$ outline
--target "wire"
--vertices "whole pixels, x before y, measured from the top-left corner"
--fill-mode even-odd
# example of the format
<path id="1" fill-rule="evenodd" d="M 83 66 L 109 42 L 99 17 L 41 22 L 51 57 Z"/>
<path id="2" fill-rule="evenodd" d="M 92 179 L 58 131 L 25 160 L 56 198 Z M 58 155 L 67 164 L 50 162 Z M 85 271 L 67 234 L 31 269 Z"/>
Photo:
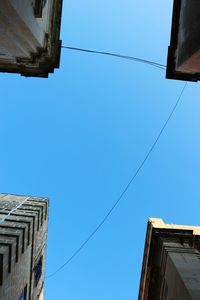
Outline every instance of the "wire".
<path id="1" fill-rule="evenodd" d="M 93 50 L 89 49 L 78 48 L 76 47 L 62 46 L 62 48 L 66 48 L 65 49 L 77 51 L 90 53 L 104 55 L 111 56 L 128 60 L 136 61 L 142 63 L 149 64 L 147 65 L 152 65 L 154 67 L 165 70 L 166 68 L 166 66 L 162 64 L 155 62 L 144 59 L 131 56 L 123 55 L 115 53 L 108 52 L 102 51 Z"/>
<path id="2" fill-rule="evenodd" d="M 25 201 L 23 201 L 9 212 L 4 218 L 0 219 L 0 225 L 14 212 L 20 208 L 29 198 L 30 200 L 30 197 L 27 197 L 23 200 Z"/>
<path id="3" fill-rule="evenodd" d="M 99 224 L 91 233 L 88 237 L 72 255 L 70 258 L 55 271 L 53 273 L 46 277 L 47 278 L 53 277 L 55 275 L 62 269 L 72 261 L 80 252 L 92 238 L 103 225 L 105 222 L 109 217 L 118 204 L 125 194 L 138 174 L 141 170 L 151 154 L 159 140 L 166 127 L 175 111 L 182 97 L 182 96 L 187 84 L 187 82 L 185 82 L 184 87 L 183 87 L 179 96 L 168 117 L 161 129 L 158 135 L 143 160 L 140 164 L 130 180 L 122 192 L 113 205 L 107 213 Z"/>

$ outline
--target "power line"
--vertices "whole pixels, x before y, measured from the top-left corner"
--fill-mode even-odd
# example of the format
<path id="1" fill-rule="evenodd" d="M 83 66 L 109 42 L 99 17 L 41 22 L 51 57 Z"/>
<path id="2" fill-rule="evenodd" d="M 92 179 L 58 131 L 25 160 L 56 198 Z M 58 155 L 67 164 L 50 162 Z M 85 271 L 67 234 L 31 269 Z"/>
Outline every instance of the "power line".
<path id="1" fill-rule="evenodd" d="M 162 64 L 152 61 L 151 61 L 144 59 L 136 57 L 124 55 L 119 54 L 115 53 L 108 52 L 102 51 L 93 50 L 89 49 L 78 48 L 76 47 L 63 46 L 61 47 L 70 50 L 83 52 L 97 54 L 110 56 L 119 58 L 128 60 L 137 61 L 137 62 L 147 64 L 157 68 L 165 70 L 166 68 L 166 66 Z"/>
<path id="2" fill-rule="evenodd" d="M 140 164 L 130 180 L 122 192 L 113 205 L 107 213 L 99 224 L 91 233 L 88 237 L 72 255 L 70 258 L 55 271 L 53 273 L 46 277 L 47 278 L 53 277 L 55 275 L 62 269 L 72 261 L 81 251 L 103 225 L 105 222 L 109 217 L 118 204 L 125 194 L 138 174 L 141 170 L 153 151 L 158 142 L 166 127 L 174 113 L 182 97 L 182 96 L 187 84 L 187 82 L 186 82 L 183 87 L 179 96 L 168 117 L 161 129 L 154 142 L 147 153 L 143 160 Z"/>

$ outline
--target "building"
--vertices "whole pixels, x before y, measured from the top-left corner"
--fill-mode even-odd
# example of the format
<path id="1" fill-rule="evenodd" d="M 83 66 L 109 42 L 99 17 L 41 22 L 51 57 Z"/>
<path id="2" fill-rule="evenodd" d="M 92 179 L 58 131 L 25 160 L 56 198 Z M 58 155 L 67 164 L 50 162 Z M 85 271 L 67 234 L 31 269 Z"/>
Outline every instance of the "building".
<path id="1" fill-rule="evenodd" d="M 138 300 L 200 300 L 200 227 L 194 226 L 169 225 L 164 223 L 161 219 L 151 219 L 148 221 L 144 253 L 143 262 Z"/>
<path id="2" fill-rule="evenodd" d="M 46 240 L 47 232 L 48 210 L 48 200 L 45 198 L 40 198 L 20 196 L 5 194 L 0 194 L 0 300 L 44 300 L 44 275 L 46 255 Z"/>
<path id="3" fill-rule="evenodd" d="M 28 0 L 24 1 L 20 0 L 7 0 L 5 1 L 0 1 L 0 72 L 19 73 L 24 76 L 44 77 L 48 77 L 48 74 L 54 72 L 54 68 L 59 68 L 61 46 L 60 35 L 60 30 L 62 6 L 62 0 Z"/>
<path id="4" fill-rule="evenodd" d="M 173 79 L 183 80 L 188 81 L 196 81 L 200 80 L 200 18 L 200 1 L 196 0 L 174 0 L 172 21 L 171 36 L 170 47 L 169 45 L 168 54 L 167 67 L 166 78 Z"/>

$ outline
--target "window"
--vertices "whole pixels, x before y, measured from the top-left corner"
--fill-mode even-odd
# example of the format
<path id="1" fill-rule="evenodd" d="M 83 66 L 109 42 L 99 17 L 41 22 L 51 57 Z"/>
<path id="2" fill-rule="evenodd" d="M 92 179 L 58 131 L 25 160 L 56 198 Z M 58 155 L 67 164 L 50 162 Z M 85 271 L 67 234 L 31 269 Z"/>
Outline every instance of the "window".
<path id="1" fill-rule="evenodd" d="M 41 256 L 35 268 L 34 275 L 34 286 L 36 287 L 38 285 L 42 272 L 42 267 L 43 257 Z"/>
<path id="2" fill-rule="evenodd" d="M 42 13 L 43 9 L 44 8 L 47 1 L 48 0 L 35 0 L 34 9 L 34 14 L 36 18 L 40 18 L 42 17 Z"/>
<path id="3" fill-rule="evenodd" d="M 19 300 L 26 300 L 27 290 L 27 286 L 26 286 L 21 294 L 18 299 Z"/>

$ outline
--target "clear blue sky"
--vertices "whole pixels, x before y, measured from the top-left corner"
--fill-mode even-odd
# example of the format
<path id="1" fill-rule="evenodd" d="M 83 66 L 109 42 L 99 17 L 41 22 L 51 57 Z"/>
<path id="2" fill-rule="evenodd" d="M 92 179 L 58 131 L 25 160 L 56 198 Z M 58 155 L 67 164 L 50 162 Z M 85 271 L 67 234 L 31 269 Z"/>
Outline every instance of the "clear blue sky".
<path id="1" fill-rule="evenodd" d="M 1 170 L 0 179 L 2 192 L 49 197 L 51 201 L 48 238 L 47 275 L 56 270 L 73 253 L 96 226 L 119 195 L 146 154 L 166 119 L 182 88 L 185 83 L 166 80 L 164 71 L 133 62 L 84 53 L 74 52 L 62 49 L 61 68 L 47 79 L 23 78 L 17 75 L 1 74 L 0 123 L 1 150 L 0 161 Z M 81 300 L 133 300 L 137 299 L 147 221 L 148 217 L 162 217 L 167 223 L 190 224 L 199 225 L 199 214 L 200 142 L 199 138 L 200 120 L 199 83 L 189 83 L 180 105 L 150 158 L 109 220 L 95 237 L 73 261 L 57 275 L 46 281 L 46 300 L 60 299 Z M 110 0 L 92 1 L 64 0 L 62 30 L 63 45 L 111 51 L 157 61 L 165 64 L 170 36 L 172 1 L 154 1 Z"/>

